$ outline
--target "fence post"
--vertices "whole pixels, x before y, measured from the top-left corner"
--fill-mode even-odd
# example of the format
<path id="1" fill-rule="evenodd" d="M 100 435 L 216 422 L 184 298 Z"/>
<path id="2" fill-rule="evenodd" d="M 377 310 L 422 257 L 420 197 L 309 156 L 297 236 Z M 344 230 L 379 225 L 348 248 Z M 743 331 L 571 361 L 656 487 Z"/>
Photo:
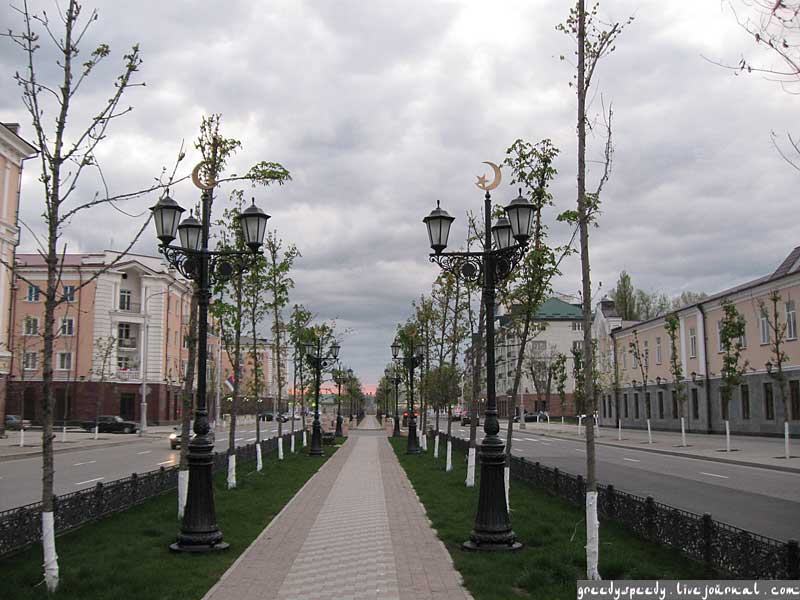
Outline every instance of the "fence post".
<path id="1" fill-rule="evenodd" d="M 541 485 L 541 481 L 540 462 L 536 461 L 534 465 L 534 480 L 537 485 Z"/>
<path id="2" fill-rule="evenodd" d="M 606 501 L 607 516 L 611 518 L 615 517 L 616 513 L 616 497 L 615 488 L 613 484 L 608 484 L 606 487 L 606 495 L 607 503 Z"/>
<path id="3" fill-rule="evenodd" d="M 645 503 L 645 509 L 646 531 L 647 539 L 652 541 L 654 539 L 655 523 L 655 512 L 656 512 L 654 500 L 652 496 L 647 496 Z"/>
<path id="4" fill-rule="evenodd" d="M 574 498 L 569 499 L 576 502 L 576 503 L 580 503 L 581 496 L 583 498 L 584 484 L 584 479 L 582 475 L 578 474 L 576 481 L 577 493 Z"/>
<path id="5" fill-rule="evenodd" d="M 554 476 L 553 478 L 554 480 L 554 494 L 558 497 L 559 489 L 560 470 L 556 467 L 553 472 Z"/>
<path id="6" fill-rule="evenodd" d="M 712 574 L 714 570 L 713 565 L 713 521 L 711 515 L 708 513 L 704 513 L 702 517 L 703 552 L 703 560 L 705 564 L 707 573 Z"/>
<path id="7" fill-rule="evenodd" d="M 99 517 L 103 512 L 102 508 L 103 502 L 103 492 L 104 490 L 102 482 L 97 482 L 97 483 L 94 489 L 94 495 L 95 499 L 94 506 L 95 517 Z"/>
<path id="8" fill-rule="evenodd" d="M 786 544 L 786 573 L 787 579 L 795 580 L 800 579 L 800 548 L 799 548 L 797 539 L 789 539 Z"/>
<path id="9" fill-rule="evenodd" d="M 137 473 L 133 472 L 131 476 L 132 486 L 133 489 L 132 498 L 134 504 L 138 499 L 139 493 L 139 479 Z"/>

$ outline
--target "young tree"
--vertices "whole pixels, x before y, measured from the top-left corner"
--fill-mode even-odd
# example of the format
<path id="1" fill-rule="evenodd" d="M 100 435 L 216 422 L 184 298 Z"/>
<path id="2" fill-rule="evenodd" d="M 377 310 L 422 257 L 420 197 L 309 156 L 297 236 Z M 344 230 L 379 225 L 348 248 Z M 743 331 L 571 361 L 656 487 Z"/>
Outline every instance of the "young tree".
<path id="1" fill-rule="evenodd" d="M 625 270 L 621 271 L 615 288 L 609 293 L 609 297 L 614 301 L 616 308 L 621 319 L 632 321 L 639 320 L 639 313 L 637 307 L 637 300 L 636 291 L 631 281 L 630 275 Z"/>
<path id="2" fill-rule="evenodd" d="M 256 469 L 259 473 L 263 467 L 261 449 L 260 403 L 265 386 L 261 386 L 264 375 L 261 362 L 259 358 L 259 347 L 262 343 L 258 336 L 259 325 L 267 315 L 266 305 L 261 301 L 261 292 L 268 284 L 266 276 L 267 270 L 267 262 L 264 256 L 257 256 L 252 259 L 248 270 L 243 277 L 243 307 L 248 316 L 252 339 L 251 338 L 250 358 L 252 365 L 252 379 L 250 383 L 250 393 L 256 404 Z"/>
<path id="3" fill-rule="evenodd" d="M 673 393 L 679 409 L 679 414 L 681 422 L 681 442 L 682 446 L 686 447 L 685 426 L 685 411 L 687 398 L 685 393 L 684 378 L 680 356 L 678 352 L 678 340 L 680 323 L 679 318 L 676 313 L 672 313 L 665 318 L 665 328 L 670 340 L 670 372 L 672 377 L 673 389 Z"/>
<path id="4" fill-rule="evenodd" d="M 609 174 L 612 153 L 611 138 L 611 109 L 605 119 L 607 136 L 605 145 L 603 173 L 594 192 L 586 193 L 586 153 L 587 95 L 600 60 L 614 51 L 616 40 L 626 24 L 632 22 L 632 17 L 625 23 L 602 24 L 597 18 L 598 4 L 594 5 L 588 15 L 585 9 L 585 0 L 577 0 L 565 23 L 558 25 L 557 29 L 573 37 L 576 42 L 577 70 L 574 83 L 577 93 L 577 210 L 564 212 L 559 218 L 577 225 L 579 230 L 582 277 L 582 301 L 584 344 L 584 372 L 587 388 L 587 398 L 591 403 L 595 399 L 591 376 L 593 372 L 591 328 L 592 320 L 591 287 L 589 252 L 589 224 L 594 222 L 599 206 L 601 190 Z M 601 578 L 598 570 L 599 552 L 599 524 L 597 516 L 597 483 L 593 420 L 591 418 L 587 426 L 586 444 L 587 464 L 586 480 L 587 566 L 587 578 L 593 580 Z"/>
<path id="5" fill-rule="evenodd" d="M 97 395 L 95 402 L 95 416 L 94 439 L 97 439 L 99 430 L 99 418 L 101 407 L 102 392 L 104 394 L 104 383 L 111 373 L 114 360 L 117 340 L 114 336 L 110 335 L 97 338 L 94 345 L 94 351 L 93 364 L 99 365 L 96 374 L 98 377 L 101 393 Z M 24 378 L 24 368 L 21 372 Z"/>
<path id="6" fill-rule="evenodd" d="M 39 152 L 40 171 L 39 178 L 43 186 L 43 215 L 45 231 L 39 251 L 46 264 L 45 309 L 43 329 L 42 378 L 43 401 L 42 420 L 42 534 L 44 554 L 44 579 L 48 591 L 53 592 L 58 588 L 59 574 L 55 543 L 53 504 L 53 360 L 56 308 L 65 301 L 59 292 L 65 247 L 60 247 L 66 228 L 80 215 L 85 223 L 85 212 L 97 207 L 143 196 L 167 186 L 175 176 L 164 173 L 155 182 L 139 190 L 110 196 L 106 193 L 86 194 L 85 174 L 94 173 L 96 186 L 107 191 L 99 159 L 101 142 L 108 137 L 110 124 L 133 109 L 120 103 L 129 88 L 142 86 L 135 77 L 142 62 L 138 44 L 123 56 L 123 65 L 110 93 L 102 100 L 91 118 L 82 125 L 72 114 L 74 105 L 104 96 L 93 90 L 86 95 L 81 93 L 85 82 L 111 54 L 109 44 L 101 43 L 80 58 L 80 46 L 99 14 L 93 10 L 84 16 L 78 0 L 70 0 L 58 12 L 58 19 L 52 22 L 46 13 L 36 14 L 29 9 L 27 0 L 22 0 L 22 5 L 12 7 L 21 18 L 21 30 L 4 33 L 24 54 L 24 67 L 15 73 L 14 78 L 21 90 L 23 104 L 30 115 Z M 123 259 L 149 222 L 146 218 L 125 250 L 110 263 L 82 282 L 79 288 L 89 285 Z M 54 68 L 42 65 L 38 59 L 43 40 L 51 44 L 57 57 Z M 12 270 L 14 265 L 3 264 Z"/>
<path id="7" fill-rule="evenodd" d="M 721 395 L 723 415 L 726 432 L 726 451 L 730 452 L 729 405 L 734 388 L 740 384 L 742 376 L 746 373 L 749 365 L 747 360 L 742 361 L 742 340 L 745 333 L 746 322 L 733 303 L 729 300 L 722 301 L 723 317 L 719 325 L 720 344 L 723 351 L 723 362 L 721 370 Z"/>
<path id="8" fill-rule="evenodd" d="M 567 376 L 566 365 L 567 357 L 565 354 L 558 352 L 555 357 L 552 368 L 553 374 L 553 379 L 555 383 L 556 389 L 559 399 L 559 403 L 562 415 L 566 412 L 567 405 L 566 402 L 566 380 Z M 563 422 L 563 415 L 562 417 L 562 424 Z"/>
<path id="9" fill-rule="evenodd" d="M 642 379 L 640 388 L 645 394 L 645 404 L 646 402 L 645 412 L 648 431 L 648 439 L 652 441 L 650 437 L 650 422 L 652 411 L 649 395 L 645 391 L 648 383 L 649 363 L 649 350 L 641 345 L 638 336 L 638 331 L 633 329 L 634 341 L 629 343 L 629 349 L 633 359 L 634 368 L 639 368 Z"/>
<path id="10" fill-rule="evenodd" d="M 544 400 L 549 405 L 552 387 L 554 381 L 556 364 L 560 355 L 554 346 L 549 346 L 543 341 L 544 347 L 540 349 L 533 349 L 527 359 L 527 371 L 532 381 L 540 401 Z"/>
<path id="11" fill-rule="evenodd" d="M 303 306 L 295 304 L 286 327 L 289 338 L 289 343 L 294 349 L 294 370 L 293 405 L 297 406 L 297 383 L 299 370 L 301 413 L 301 421 L 303 436 L 303 447 L 305 447 L 307 434 L 306 421 L 306 406 L 304 388 L 304 369 L 305 353 L 304 346 L 305 342 L 310 341 L 308 328 L 313 318 L 313 314 Z M 293 417 L 291 427 L 294 434 L 295 425 Z"/>
<path id="12" fill-rule="evenodd" d="M 783 349 L 787 336 L 787 321 L 781 321 L 779 309 L 782 299 L 780 292 L 774 290 L 768 296 L 769 306 L 762 300 L 757 301 L 762 317 L 766 317 L 766 322 L 769 329 L 770 350 L 772 357 L 766 364 L 767 372 L 777 383 L 783 409 L 784 425 L 784 447 L 786 460 L 790 459 L 789 410 L 787 400 L 787 379 L 782 366 L 787 362 L 788 357 Z"/>
<path id="13" fill-rule="evenodd" d="M 275 359 L 277 413 L 280 413 L 282 405 L 282 391 L 287 379 L 282 360 L 286 356 L 283 339 L 285 327 L 282 314 L 283 308 L 289 303 L 289 292 L 294 286 L 294 281 L 289 275 L 295 260 L 300 254 L 296 247 L 292 244 L 283 251 L 283 240 L 279 238 L 276 231 L 269 231 L 265 242 L 267 267 L 266 276 L 267 307 L 272 313 L 273 350 Z M 278 448 L 279 458 L 283 460 L 282 433 L 282 422 L 278 420 Z"/>

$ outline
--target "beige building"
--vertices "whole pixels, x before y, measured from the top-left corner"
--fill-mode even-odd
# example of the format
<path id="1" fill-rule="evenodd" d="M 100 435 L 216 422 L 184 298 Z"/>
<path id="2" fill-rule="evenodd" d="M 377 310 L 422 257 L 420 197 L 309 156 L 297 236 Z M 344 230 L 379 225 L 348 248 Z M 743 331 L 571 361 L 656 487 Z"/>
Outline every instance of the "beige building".
<path id="1" fill-rule="evenodd" d="M 13 265 L 16 246 L 19 242 L 18 212 L 19 208 L 19 198 L 24 160 L 35 155 L 38 150 L 19 136 L 19 124 L 0 124 L 0 260 L 7 265 Z M 6 407 L 7 384 L 11 362 L 10 339 L 10 312 L 12 304 L 13 272 L 0 264 L 0 435 L 4 434 L 5 423 Z"/>
<path id="2" fill-rule="evenodd" d="M 688 430 L 696 432 L 724 432 L 724 420 L 729 420 L 731 431 L 739 433 L 782 435 L 785 412 L 775 374 L 777 361 L 771 346 L 774 334 L 770 326 L 772 312 L 771 293 L 779 292 L 779 323 L 786 325 L 786 339 L 782 349 L 788 359 L 782 364 L 786 379 L 786 413 L 792 434 L 800 434 L 800 343 L 798 336 L 796 309 L 800 299 L 800 247 L 793 250 L 772 272 L 754 280 L 726 290 L 677 311 L 679 329 L 676 344 L 683 371 L 686 400 L 683 404 L 675 397 L 670 368 L 671 345 L 664 316 L 638 323 L 622 323 L 606 300 L 595 313 L 595 328 L 604 384 L 599 410 L 601 421 L 612 425 L 620 418 L 624 426 L 645 427 L 648 417 L 653 428 L 680 429 L 680 416 L 685 417 Z M 724 301 L 731 301 L 746 321 L 742 358 L 750 364 L 747 373 L 733 394 L 726 415 L 720 393 L 723 356 L 719 333 Z M 639 361 L 630 346 L 638 337 Z M 768 307 L 768 315 L 762 314 L 762 303 Z M 614 386 L 616 366 L 618 385 Z"/>

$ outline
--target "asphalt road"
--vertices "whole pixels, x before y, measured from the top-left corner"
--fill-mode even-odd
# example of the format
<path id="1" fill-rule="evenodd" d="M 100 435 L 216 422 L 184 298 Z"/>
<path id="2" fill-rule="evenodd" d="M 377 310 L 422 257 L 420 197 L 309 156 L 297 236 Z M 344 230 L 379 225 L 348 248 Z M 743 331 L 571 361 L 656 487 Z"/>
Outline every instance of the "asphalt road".
<path id="1" fill-rule="evenodd" d="M 110 481 L 136 473 L 143 473 L 157 469 L 161 466 L 169 467 L 177 464 L 181 450 L 170 450 L 167 434 L 160 438 L 149 437 L 139 438 L 134 434 L 129 435 L 119 434 L 119 436 L 138 440 L 131 443 L 92 449 L 57 452 L 55 456 L 55 476 L 54 493 L 60 495 L 96 485 L 98 481 Z M 41 456 L 0 462 L 0 511 L 39 501 L 41 497 Z M 237 427 L 236 446 L 255 442 L 255 423 L 249 423 L 242 427 Z M 216 434 L 215 452 L 228 449 L 228 432 L 224 430 Z M 277 424 L 273 422 L 262 423 L 262 438 L 274 437 L 277 432 Z M 283 432 L 288 432 L 291 424 L 283 424 Z"/>
<path id="2" fill-rule="evenodd" d="M 598 482 L 614 484 L 617 489 L 643 496 L 652 496 L 656 501 L 696 513 L 710 513 L 714 519 L 779 540 L 800 539 L 800 475 L 756 467 L 732 465 L 707 460 L 663 455 L 642 450 L 596 445 Z M 586 464 L 585 448 L 583 442 L 548 437 L 515 428 L 512 437 L 512 454 L 575 474 L 585 474 Z M 469 427 L 459 427 L 453 423 L 453 435 L 469 438 Z M 478 440 L 483 438 L 482 427 L 478 427 Z M 513 509 L 513 483 L 510 501 Z"/>

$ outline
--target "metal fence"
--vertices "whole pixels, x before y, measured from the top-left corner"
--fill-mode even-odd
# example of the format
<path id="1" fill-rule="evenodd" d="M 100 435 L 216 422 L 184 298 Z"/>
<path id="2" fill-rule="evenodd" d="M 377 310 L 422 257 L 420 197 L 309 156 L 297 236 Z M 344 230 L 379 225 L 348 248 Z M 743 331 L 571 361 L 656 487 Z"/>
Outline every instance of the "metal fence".
<path id="1" fill-rule="evenodd" d="M 800 579 L 800 551 L 796 539 L 783 542 L 756 534 L 715 520 L 707 513 L 702 515 L 682 510 L 657 502 L 650 496 L 644 497 L 616 490 L 614 485 L 598 485 L 598 515 L 601 521 L 613 520 L 643 539 L 678 550 L 691 559 L 704 563 L 709 574 L 751 579 Z M 579 507 L 585 506 L 585 481 L 582 475 L 574 475 L 518 457 L 511 457 L 511 478 L 527 482 L 554 496 L 560 497 Z M 453 447 L 466 452 L 469 446 L 468 440 L 452 437 Z M 446 441 L 447 435 L 440 432 L 440 439 Z"/>
<path id="2" fill-rule="evenodd" d="M 178 476 L 178 466 L 156 470 L 141 474 L 136 474 L 106 483 L 97 483 L 94 487 L 54 497 L 54 518 L 56 535 L 70 531 L 108 515 L 123 511 L 147 500 L 177 488 Z M 41 541 L 41 501 L 5 511 L 0 511 L 0 557 L 17 552 Z M 254 461 L 256 456 L 256 443 L 236 447 L 237 461 Z M 227 469 L 227 451 L 214 453 L 213 468 L 214 473 Z M 261 441 L 262 454 L 278 450 L 277 436 Z M 301 433 L 297 430 L 295 443 L 299 444 Z M 288 433 L 282 436 L 288 443 L 292 434 Z"/>

